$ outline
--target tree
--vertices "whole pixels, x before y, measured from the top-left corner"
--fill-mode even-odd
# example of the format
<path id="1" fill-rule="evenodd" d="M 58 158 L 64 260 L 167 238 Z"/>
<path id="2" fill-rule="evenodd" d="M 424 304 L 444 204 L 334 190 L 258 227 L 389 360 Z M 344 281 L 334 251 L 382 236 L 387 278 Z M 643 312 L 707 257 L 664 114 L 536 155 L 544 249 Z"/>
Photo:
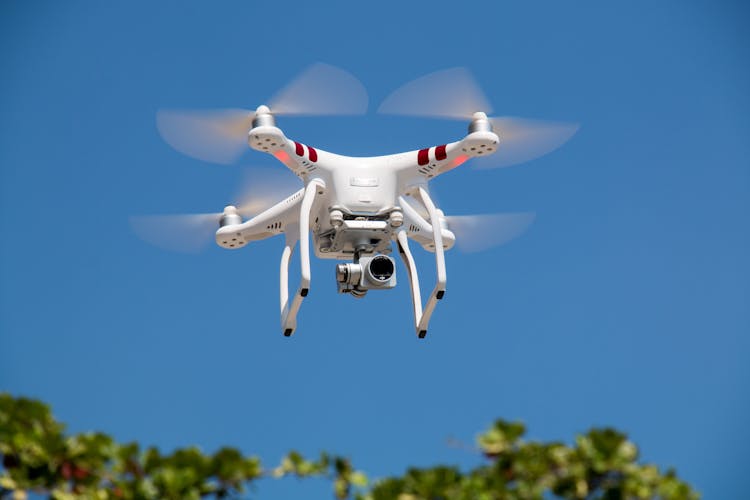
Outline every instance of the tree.
<path id="1" fill-rule="evenodd" d="M 557 443 L 543 443 L 522 440 L 526 430 L 522 423 L 499 420 L 478 438 L 478 448 L 487 460 L 483 465 L 467 471 L 451 466 L 411 468 L 402 476 L 381 479 L 371 484 L 362 472 L 355 470 L 347 458 L 322 453 L 316 460 L 310 460 L 293 451 L 287 454 L 278 466 L 267 469 L 257 457 L 244 455 L 234 448 L 223 448 L 212 454 L 205 454 L 195 447 L 179 449 L 170 454 L 163 454 L 153 447 L 144 450 L 136 443 L 119 444 L 104 433 L 66 434 L 64 426 L 53 417 L 49 407 L 41 402 L 0 392 L 0 454 L 3 458 L 0 473 L 0 498 L 24 499 L 32 491 L 56 499 L 199 499 L 205 497 L 223 498 L 241 496 L 253 482 L 263 477 L 323 477 L 331 480 L 335 498 L 366 500 L 431 500 L 436 499 L 526 500 L 556 497 L 567 499 L 645 499 L 686 500 L 699 498 L 698 494 L 672 471 L 661 472 L 657 466 L 638 463 L 638 449 L 624 434 L 612 429 L 595 429 L 576 437 L 574 446 Z"/>

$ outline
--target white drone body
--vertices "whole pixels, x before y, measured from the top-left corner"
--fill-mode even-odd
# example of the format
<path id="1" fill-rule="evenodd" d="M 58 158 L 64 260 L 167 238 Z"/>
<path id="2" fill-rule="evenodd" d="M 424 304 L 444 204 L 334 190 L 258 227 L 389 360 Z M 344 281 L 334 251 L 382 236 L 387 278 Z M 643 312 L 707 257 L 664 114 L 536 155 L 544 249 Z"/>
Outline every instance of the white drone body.
<path id="1" fill-rule="evenodd" d="M 222 163 L 234 162 L 247 147 L 272 155 L 302 180 L 304 186 L 283 200 L 260 211 L 252 209 L 250 218 L 243 220 L 248 207 L 228 205 L 222 213 L 150 218 L 159 222 L 155 239 L 163 240 L 181 224 L 219 226 L 214 238 L 220 247 L 235 250 L 246 247 L 248 243 L 283 234 L 285 242 L 280 265 L 280 306 L 282 331 L 286 337 L 296 332 L 298 311 L 311 286 L 310 246 L 318 258 L 350 261 L 336 266 L 337 291 L 362 298 L 369 290 L 393 288 L 396 284 L 395 263 L 391 255 L 394 245 L 405 266 L 410 283 L 415 329 L 419 339 L 425 336 L 436 305 L 445 295 L 447 279 L 444 252 L 455 246 L 462 226 L 497 244 L 521 232 L 513 229 L 530 223 L 529 214 L 503 215 L 502 224 L 490 223 L 499 216 L 470 216 L 446 217 L 431 199 L 427 187 L 429 180 L 474 158 L 501 156 L 503 166 L 518 163 L 545 154 L 565 142 L 578 127 L 501 117 L 488 118 L 489 106 L 468 73 L 460 68 L 432 74 L 408 84 L 392 94 L 380 108 L 381 112 L 438 116 L 470 120 L 467 136 L 456 142 L 393 155 L 369 157 L 349 157 L 331 153 L 288 139 L 276 124 L 276 115 L 364 113 L 367 106 L 365 90 L 353 76 L 332 66 L 317 64 L 257 111 L 227 110 L 217 112 L 159 113 L 156 121 L 163 138 L 177 150 L 200 159 Z M 435 284 L 423 304 L 416 263 L 410 248 L 410 239 L 435 255 Z M 289 296 L 289 271 L 291 256 L 298 243 L 300 259 L 299 287 Z"/>
<path id="2" fill-rule="evenodd" d="M 411 152 L 375 157 L 347 157 L 320 150 L 286 138 L 266 106 L 260 106 L 257 111 L 247 141 L 252 148 L 273 155 L 303 180 L 306 187 L 244 223 L 232 205 L 227 207 L 215 240 L 222 248 L 239 249 L 248 243 L 284 233 L 287 241 L 282 255 L 280 301 L 283 333 L 288 336 L 296 329 L 296 316 L 302 301 L 310 289 L 310 270 L 309 233 L 313 234 L 313 248 L 318 258 L 360 261 L 360 259 L 391 253 L 392 241 L 396 243 L 409 275 L 411 287 L 416 330 L 420 339 L 425 336 L 430 318 L 438 300 L 443 298 L 446 287 L 445 251 L 453 246 L 456 237 L 446 226 L 442 212 L 436 208 L 427 191 L 428 180 L 454 168 L 474 156 L 492 154 L 500 142 L 483 112 L 475 113 L 468 135 L 461 141 Z M 337 275 L 340 289 L 361 297 L 370 288 L 390 287 L 394 283 L 394 268 L 381 258 L 374 261 L 375 269 L 340 266 Z M 422 306 L 417 268 L 409 247 L 409 238 L 436 254 L 437 280 L 426 305 Z M 300 242 L 301 277 L 299 287 L 290 302 L 288 290 L 288 268 L 292 250 Z M 429 214 L 426 220 L 419 212 Z"/>

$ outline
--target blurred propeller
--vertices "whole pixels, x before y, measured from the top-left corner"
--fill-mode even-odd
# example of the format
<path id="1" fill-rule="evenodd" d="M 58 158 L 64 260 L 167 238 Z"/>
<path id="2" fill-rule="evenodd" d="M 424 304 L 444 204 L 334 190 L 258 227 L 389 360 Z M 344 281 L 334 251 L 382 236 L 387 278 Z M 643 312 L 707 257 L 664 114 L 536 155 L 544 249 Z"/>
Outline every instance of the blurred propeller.
<path id="1" fill-rule="evenodd" d="M 463 251 L 469 253 L 483 251 L 493 247 L 502 245 L 521 235 L 533 222 L 536 216 L 535 212 L 520 212 L 516 213 L 501 213 L 474 215 L 452 216 L 444 216 L 449 229 L 456 235 L 456 245 Z M 429 221 L 429 214 L 423 203 L 412 196 L 406 196 L 407 203 L 426 220 Z M 433 192 L 430 197 L 435 198 Z"/>
<path id="2" fill-rule="evenodd" d="M 239 184 L 238 195 L 234 198 L 237 202 L 238 212 L 245 218 L 259 213 L 279 202 L 298 191 L 302 186 L 300 179 L 284 167 L 280 166 L 275 168 L 247 168 L 244 173 L 243 178 Z"/>
<path id="3" fill-rule="evenodd" d="M 179 152 L 198 159 L 215 163 L 230 164 L 238 160 L 247 147 L 247 134 L 250 129 L 255 115 L 253 111 L 238 109 L 230 110 L 209 110 L 201 111 L 179 110 L 159 110 L 156 117 L 158 129 L 163 139 L 171 146 Z"/>
<path id="4" fill-rule="evenodd" d="M 475 166 L 480 169 L 501 168 L 526 162 L 545 155 L 560 147 L 574 135 L 579 128 L 579 124 L 506 117 L 495 117 L 490 119 L 494 131 L 500 139 L 499 146 L 495 154 L 477 159 Z"/>
<path id="5" fill-rule="evenodd" d="M 219 222 L 224 212 L 216 213 L 161 215 L 133 216 L 129 221 L 134 233 L 143 240 L 156 246 L 167 250 L 190 253 L 195 253 L 204 249 L 213 239 L 213 235 L 219 227 Z M 286 170 L 259 169 L 251 171 L 246 175 L 240 195 L 236 197 L 236 211 L 245 218 L 252 217 L 294 193 L 301 187 L 298 179 Z"/>
<path id="6" fill-rule="evenodd" d="M 471 120 L 475 112 L 491 113 L 491 105 L 470 72 L 464 68 L 453 68 L 432 73 L 408 83 L 395 91 L 385 99 L 378 110 L 379 113 L 465 120 Z M 579 128 L 578 124 L 505 117 L 489 118 L 495 132 L 500 138 L 499 148 L 496 153 L 476 161 L 477 168 L 499 168 L 525 162 L 542 156 L 558 148 L 573 136 Z"/>
<path id="7" fill-rule="evenodd" d="M 247 135 L 252 126 L 256 111 L 243 109 L 222 110 L 158 110 L 157 115 L 157 127 L 164 140 L 171 146 L 182 153 L 206 161 L 225 164 L 235 163 L 247 147 Z M 266 104 L 274 115 L 353 115 L 366 113 L 368 98 L 364 86 L 350 73 L 330 65 L 318 63 L 311 66 L 271 98 Z"/>
<path id="8" fill-rule="evenodd" d="M 132 216 L 129 221 L 132 229 L 139 238 L 158 247 L 166 250 L 190 253 L 196 253 L 204 249 L 211 242 L 211 237 L 217 230 L 222 213 L 208 213 L 204 214 L 194 214 L 139 216 Z"/>
<path id="9" fill-rule="evenodd" d="M 428 74 L 404 85 L 389 95 L 379 107 L 378 112 L 385 114 L 420 116 L 451 119 L 470 119 L 475 111 L 491 112 L 491 105 L 471 74 L 466 68 L 457 67 Z"/>
<path id="10" fill-rule="evenodd" d="M 268 103 L 271 113 L 279 115 L 360 115 L 366 113 L 368 102 L 367 93 L 362 83 L 355 77 L 342 69 L 322 63 L 315 63 L 272 97 Z"/>
<path id="11" fill-rule="evenodd" d="M 496 246 L 502 245 L 521 235 L 531 224 L 535 218 L 535 213 L 531 212 L 524 213 L 512 213 L 454 216 L 446 216 L 448 227 L 456 237 L 456 244 L 463 252 L 480 252 Z"/>

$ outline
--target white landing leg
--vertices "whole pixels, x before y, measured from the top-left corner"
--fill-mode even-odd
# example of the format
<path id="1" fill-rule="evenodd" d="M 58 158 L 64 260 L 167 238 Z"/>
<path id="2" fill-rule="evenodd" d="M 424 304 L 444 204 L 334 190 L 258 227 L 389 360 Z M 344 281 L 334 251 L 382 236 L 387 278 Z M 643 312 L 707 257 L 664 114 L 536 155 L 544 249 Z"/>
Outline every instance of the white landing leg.
<path id="1" fill-rule="evenodd" d="M 291 335 L 294 331 L 296 327 L 296 315 L 301 304 L 302 297 L 295 294 L 295 301 L 290 309 L 289 302 L 289 265 L 293 251 L 299 239 L 298 225 L 287 225 L 285 246 L 282 255 L 280 269 L 280 306 L 282 330 L 285 336 Z"/>
<path id="2" fill-rule="evenodd" d="M 410 251 L 407 233 L 404 229 L 397 232 L 397 242 L 400 255 L 407 270 L 409 279 L 413 306 L 415 326 L 418 326 L 422 317 L 422 310 L 421 293 L 417 268 L 413 256 Z M 418 327 L 416 332 L 419 334 Z"/>
<path id="3" fill-rule="evenodd" d="M 285 230 L 286 237 L 285 246 L 282 254 L 280 270 L 280 302 L 282 331 L 285 336 L 291 336 L 296 328 L 296 317 L 302 302 L 309 292 L 311 277 L 310 252 L 309 244 L 310 216 L 314 201 L 317 194 L 322 194 L 325 185 L 313 179 L 306 187 L 300 209 L 299 224 L 290 224 Z M 289 305 L 289 264 L 294 247 L 299 240 L 300 246 L 300 256 L 301 274 L 299 287 Z"/>
<path id="4" fill-rule="evenodd" d="M 407 234 L 404 230 L 398 232 L 397 237 L 400 254 L 408 271 L 411 289 L 416 331 L 419 338 L 424 338 L 427 332 L 430 319 L 438 301 L 442 299 L 445 293 L 447 280 L 442 234 L 437 209 L 427 193 L 423 188 L 419 188 L 417 193 L 428 211 L 432 228 L 436 259 L 437 281 L 423 309 L 421 302 L 421 293 L 416 265 L 409 248 Z"/>

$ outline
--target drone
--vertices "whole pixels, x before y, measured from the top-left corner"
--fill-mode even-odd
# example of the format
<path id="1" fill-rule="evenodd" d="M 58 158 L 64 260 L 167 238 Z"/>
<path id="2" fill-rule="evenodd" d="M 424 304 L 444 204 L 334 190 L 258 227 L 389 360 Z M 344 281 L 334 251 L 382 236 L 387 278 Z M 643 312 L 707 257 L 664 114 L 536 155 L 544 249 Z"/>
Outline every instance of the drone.
<path id="1" fill-rule="evenodd" d="M 311 288 L 311 247 L 316 258 L 347 262 L 336 264 L 335 278 L 338 291 L 362 299 L 368 291 L 390 289 L 396 286 L 396 262 L 392 255 L 395 248 L 405 267 L 410 286 L 416 336 L 424 339 L 437 304 L 445 297 L 447 280 L 445 252 L 465 240 L 482 246 L 503 243 L 521 233 L 534 217 L 528 213 L 463 216 L 447 216 L 436 205 L 428 188 L 429 181 L 472 160 L 494 167 L 511 165 L 539 157 L 559 147 L 577 131 L 577 124 L 489 116 L 490 106 L 468 70 L 460 68 L 439 71 L 408 83 L 387 97 L 378 110 L 382 113 L 468 120 L 468 133 L 457 141 L 402 153 L 369 157 L 353 157 L 340 155 L 288 138 L 276 123 L 279 116 L 331 114 L 346 115 L 365 114 L 368 98 L 361 83 L 346 71 L 318 62 L 255 111 L 242 109 L 203 111 L 161 110 L 157 113 L 157 127 L 164 140 L 176 150 L 198 159 L 218 163 L 234 163 L 248 147 L 272 156 L 303 182 L 303 186 L 282 200 L 264 207 L 251 202 L 226 206 L 221 213 L 154 218 L 156 229 L 139 219 L 134 224 L 135 231 L 168 234 L 170 229 L 187 225 L 206 227 L 214 234 L 216 245 L 228 250 L 238 250 L 260 240 L 283 234 L 284 242 L 280 265 L 280 296 L 281 330 L 287 338 L 296 331 L 298 311 Z M 417 265 L 409 243 L 414 242 L 435 255 L 435 283 L 424 304 Z M 299 286 L 291 295 L 289 285 L 291 256 L 299 245 Z"/>

